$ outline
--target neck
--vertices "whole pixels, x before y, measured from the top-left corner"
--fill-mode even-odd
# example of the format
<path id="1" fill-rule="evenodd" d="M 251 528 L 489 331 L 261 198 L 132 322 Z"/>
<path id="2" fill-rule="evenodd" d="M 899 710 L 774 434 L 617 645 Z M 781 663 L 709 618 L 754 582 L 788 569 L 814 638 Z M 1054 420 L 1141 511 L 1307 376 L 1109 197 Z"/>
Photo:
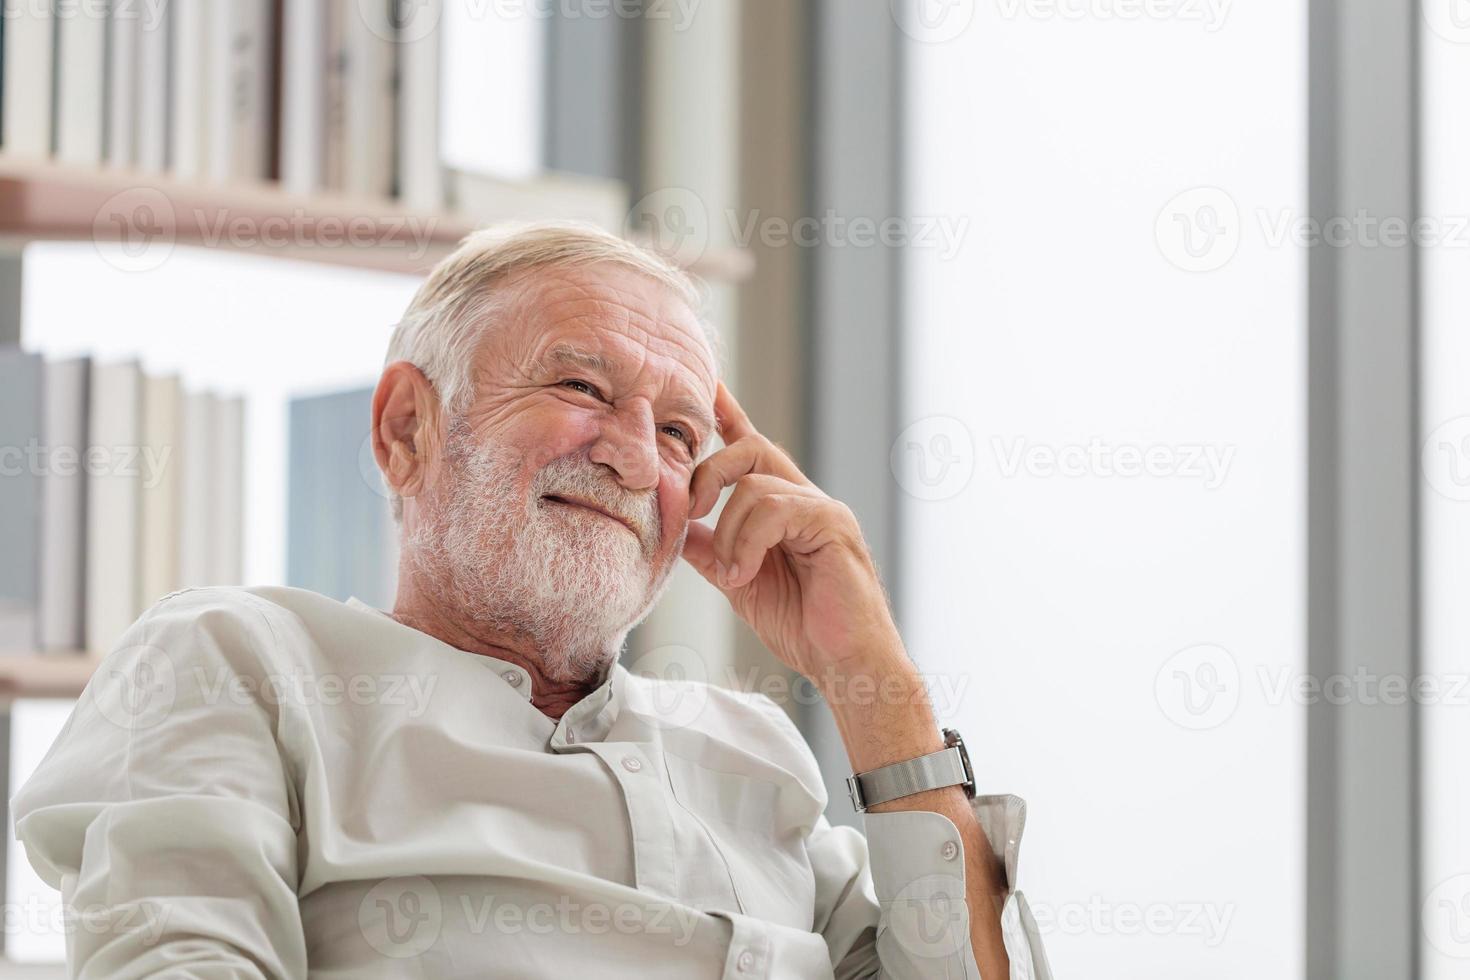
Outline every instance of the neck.
<path id="1" fill-rule="evenodd" d="M 407 581 L 400 585 L 391 617 L 402 624 L 430 635 L 458 649 L 499 659 L 523 668 L 532 680 L 533 706 L 553 720 L 559 720 L 568 709 L 598 687 L 600 679 L 597 673 L 584 678 L 554 679 L 545 675 L 543 653 L 522 634 L 478 622 L 466 622 L 457 612 L 426 591 L 416 589 Z"/>

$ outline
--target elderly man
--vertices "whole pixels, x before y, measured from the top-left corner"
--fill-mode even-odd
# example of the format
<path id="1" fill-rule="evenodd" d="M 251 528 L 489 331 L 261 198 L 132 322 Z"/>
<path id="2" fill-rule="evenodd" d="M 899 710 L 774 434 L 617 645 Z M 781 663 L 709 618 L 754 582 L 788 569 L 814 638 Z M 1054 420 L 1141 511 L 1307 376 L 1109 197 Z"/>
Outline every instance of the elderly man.
<path id="1" fill-rule="evenodd" d="M 976 797 L 963 742 L 937 725 L 854 517 L 757 431 L 720 378 L 692 281 L 658 256 L 584 226 L 542 225 L 473 234 L 427 278 L 396 331 L 372 404 L 372 444 L 402 530 L 398 593 L 391 613 L 286 587 L 190 588 L 164 597 L 138 619 L 103 663 L 43 764 L 12 801 L 17 833 L 40 876 L 63 893 L 70 967 L 80 977 L 833 977 L 1047 977 L 1049 973 L 1026 902 L 1012 887 L 1024 808 L 1014 797 Z M 782 710 L 766 696 L 632 675 L 616 660 L 628 632 L 655 604 L 680 556 L 722 593 L 776 655 L 828 696 L 855 773 L 853 803 L 865 810 L 866 837 L 823 818 L 827 798 L 813 756 Z M 734 487 L 713 527 L 699 522 Z"/>

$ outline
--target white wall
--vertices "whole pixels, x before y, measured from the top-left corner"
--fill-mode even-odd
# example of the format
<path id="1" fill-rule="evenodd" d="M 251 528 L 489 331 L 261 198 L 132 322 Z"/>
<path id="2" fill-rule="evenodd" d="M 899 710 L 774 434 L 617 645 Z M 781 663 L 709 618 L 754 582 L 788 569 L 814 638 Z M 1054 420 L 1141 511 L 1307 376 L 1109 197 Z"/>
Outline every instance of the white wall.
<path id="1" fill-rule="evenodd" d="M 912 138 L 905 159 L 910 214 L 961 233 L 958 251 L 915 243 L 908 251 L 905 419 L 892 458 L 901 493 L 901 599 L 908 645 L 924 670 L 956 678 L 958 695 L 938 698 L 940 711 L 966 734 L 983 790 L 1021 793 L 1032 806 L 1019 871 L 1058 976 L 1288 978 L 1304 973 L 1304 708 L 1277 685 L 1304 672 L 1305 251 L 1275 237 L 1306 211 L 1304 0 L 1248 4 L 1005 3 L 928 5 L 931 21 L 907 23 Z M 1148 463 L 1155 475 L 1120 475 Z"/>
<path id="2" fill-rule="evenodd" d="M 1426 3 L 1423 42 L 1424 214 L 1440 220 L 1446 237 L 1423 249 L 1423 371 L 1422 541 L 1424 557 L 1424 671 L 1443 695 L 1422 706 L 1424 813 L 1423 832 L 1423 975 L 1426 980 L 1449 980 L 1466 976 L 1470 949 L 1470 779 L 1466 778 L 1465 751 L 1470 742 L 1470 623 L 1465 614 L 1465 598 L 1470 592 L 1470 333 L 1465 326 L 1470 314 L 1470 122 L 1464 110 L 1464 94 L 1470 86 L 1470 21 L 1449 19 L 1455 2 Z"/>

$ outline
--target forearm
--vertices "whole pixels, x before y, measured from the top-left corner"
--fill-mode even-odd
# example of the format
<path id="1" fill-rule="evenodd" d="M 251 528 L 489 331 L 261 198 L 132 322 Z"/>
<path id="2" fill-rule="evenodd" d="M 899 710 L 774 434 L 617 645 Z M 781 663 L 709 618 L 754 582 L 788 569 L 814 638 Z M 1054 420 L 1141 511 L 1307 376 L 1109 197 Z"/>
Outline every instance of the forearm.
<path id="1" fill-rule="evenodd" d="M 901 649 L 879 651 L 828 675 L 823 687 L 854 771 L 863 772 L 944 749 L 943 740 L 920 675 Z M 996 858 L 963 789 L 957 786 L 915 794 L 871 807 L 868 812 L 929 811 L 943 815 L 953 823 L 963 840 L 965 885 L 972 950 L 984 980 L 1004 980 L 1010 972 L 1002 937 L 1000 913 L 1005 897 L 1004 869 Z"/>

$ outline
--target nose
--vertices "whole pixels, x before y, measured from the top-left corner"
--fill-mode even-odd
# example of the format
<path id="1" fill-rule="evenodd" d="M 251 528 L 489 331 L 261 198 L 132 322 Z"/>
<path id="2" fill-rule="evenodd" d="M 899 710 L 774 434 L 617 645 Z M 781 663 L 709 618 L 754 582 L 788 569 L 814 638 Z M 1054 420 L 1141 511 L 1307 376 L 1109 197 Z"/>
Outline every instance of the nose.
<path id="1" fill-rule="evenodd" d="M 621 485 L 630 490 L 647 490 L 657 487 L 659 475 L 659 462 L 655 428 L 651 409 L 645 402 L 623 406 L 606 416 L 599 437 L 590 454 L 591 462 L 608 466 L 614 470 Z"/>

